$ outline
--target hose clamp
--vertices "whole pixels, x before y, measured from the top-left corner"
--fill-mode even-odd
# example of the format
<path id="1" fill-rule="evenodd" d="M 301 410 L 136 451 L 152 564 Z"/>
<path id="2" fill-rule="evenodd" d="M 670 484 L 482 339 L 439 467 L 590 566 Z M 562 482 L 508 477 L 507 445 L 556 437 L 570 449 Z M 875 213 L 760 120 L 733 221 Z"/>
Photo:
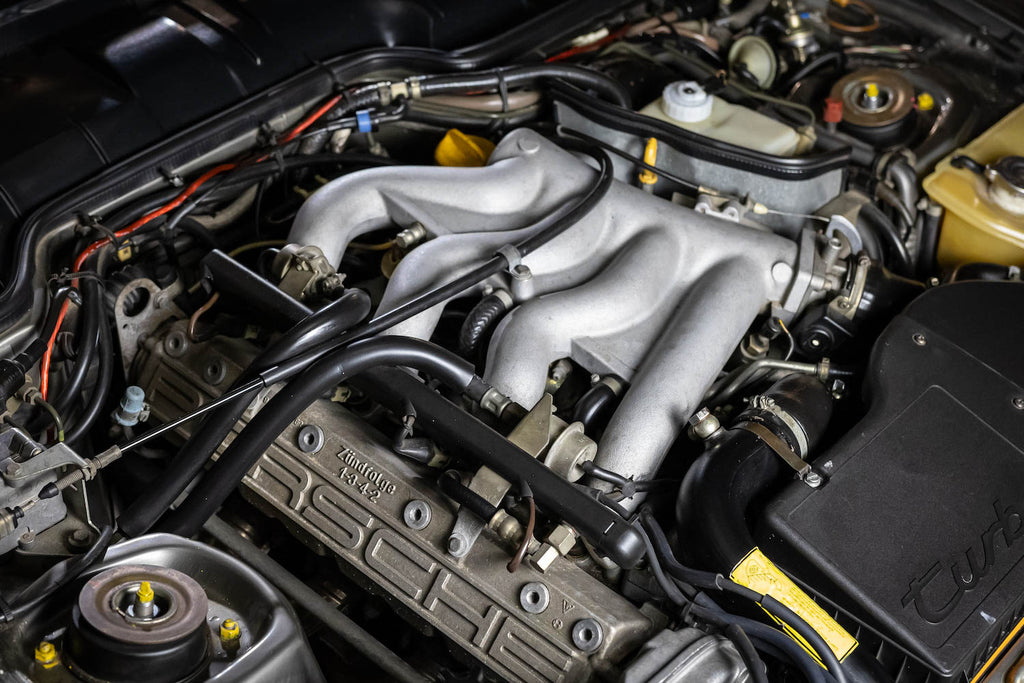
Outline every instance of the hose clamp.
<path id="1" fill-rule="evenodd" d="M 497 249 L 495 253 L 505 259 L 508 267 L 507 270 L 516 280 L 528 280 L 532 278 L 532 274 L 528 266 L 522 263 L 522 255 L 518 249 L 514 245 L 508 244 Z"/>

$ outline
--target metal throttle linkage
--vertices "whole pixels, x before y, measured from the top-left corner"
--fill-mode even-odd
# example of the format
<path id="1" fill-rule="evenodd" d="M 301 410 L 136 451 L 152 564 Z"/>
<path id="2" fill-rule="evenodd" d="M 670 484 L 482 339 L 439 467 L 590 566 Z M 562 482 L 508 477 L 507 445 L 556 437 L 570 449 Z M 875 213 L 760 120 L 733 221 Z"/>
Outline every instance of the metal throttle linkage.
<path id="1" fill-rule="evenodd" d="M 224 405 L 240 399 L 251 392 L 265 388 L 290 377 L 314 361 L 315 354 L 307 354 L 264 371 L 254 379 L 176 419 L 166 423 L 120 445 L 114 445 L 92 458 L 85 460 L 85 464 L 70 471 L 55 482 L 47 483 L 35 496 L 20 504 L 3 508 L 0 512 L 0 539 L 13 533 L 26 512 L 39 502 L 56 496 L 66 489 L 81 481 L 91 481 L 100 470 L 120 459 L 123 455 L 184 424 Z"/>

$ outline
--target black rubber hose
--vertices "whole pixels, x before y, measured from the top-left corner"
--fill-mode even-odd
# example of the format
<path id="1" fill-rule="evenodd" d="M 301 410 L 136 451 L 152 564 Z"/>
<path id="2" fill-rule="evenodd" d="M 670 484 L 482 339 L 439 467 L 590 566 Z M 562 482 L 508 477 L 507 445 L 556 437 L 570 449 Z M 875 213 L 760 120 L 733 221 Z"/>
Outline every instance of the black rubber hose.
<path id="1" fill-rule="evenodd" d="M 560 79 L 578 87 L 592 90 L 608 101 L 621 107 L 631 108 L 631 98 L 627 89 L 619 82 L 600 72 L 585 68 L 562 64 L 539 64 L 535 65 L 507 67 L 480 72 L 449 75 L 425 76 L 415 78 L 422 97 L 436 95 L 520 87 L 546 79 Z"/>
<path id="2" fill-rule="evenodd" d="M 488 523 L 498 511 L 498 508 L 471 489 L 463 484 L 458 473 L 452 470 L 447 470 L 438 478 L 438 487 L 445 495 L 474 513 L 481 520 Z"/>
<path id="3" fill-rule="evenodd" d="M 510 307 L 511 298 L 507 295 L 503 296 L 491 294 L 482 298 L 471 310 L 462 324 L 458 339 L 458 353 L 463 357 L 476 363 L 483 349 L 485 349 L 494 328 Z"/>
<path id="4" fill-rule="evenodd" d="M 896 227 L 876 205 L 868 203 L 863 205 L 858 213 L 857 228 L 869 230 L 883 243 L 890 260 L 886 265 L 894 272 L 901 275 L 908 276 L 913 274 L 912 261 L 906 245 L 902 240 Z"/>
<path id="5" fill-rule="evenodd" d="M 196 243 L 209 249 L 219 249 L 219 244 L 217 238 L 205 225 L 190 217 L 186 216 L 177 222 L 177 229 L 183 233 L 193 238 Z"/>
<path id="6" fill-rule="evenodd" d="M 105 312 L 101 310 L 101 320 L 98 341 L 98 377 L 84 411 L 69 429 L 66 426 L 65 443 L 72 445 L 84 438 L 105 412 L 113 380 L 115 358 L 110 326 L 107 321 Z M 86 296 L 98 299 L 102 296 L 99 283 L 94 280 L 85 280 Z"/>
<path id="7" fill-rule="evenodd" d="M 616 376 L 612 375 L 595 383 L 575 404 L 571 422 L 582 422 L 585 432 L 597 440 L 610 419 L 621 397 L 622 389 L 625 385 L 625 381 Z M 617 392 L 616 385 L 620 388 Z"/>
<path id="8" fill-rule="evenodd" d="M 698 567 L 728 573 L 756 545 L 747 524 L 746 515 L 750 503 L 778 480 L 785 467 L 781 458 L 759 437 L 745 429 L 733 428 L 717 441 L 716 446 L 702 455 L 688 471 L 681 486 L 677 502 L 677 519 L 679 526 L 681 554 L 688 563 Z M 825 386 L 817 378 L 803 375 L 788 375 L 765 392 L 803 428 L 808 447 L 812 448 L 821 436 L 831 415 L 832 399 Z M 751 407 L 739 415 L 736 422 L 758 421 L 785 441 L 799 454 L 796 437 L 789 427 L 771 413 Z"/>
<path id="9" fill-rule="evenodd" d="M 825 671 L 799 644 L 784 633 L 772 627 L 748 618 L 728 613 L 712 601 L 707 595 L 697 595 L 696 602 L 691 611 L 693 615 L 718 626 L 725 626 L 731 623 L 739 624 L 753 640 L 768 643 L 783 653 L 803 674 L 809 683 L 826 683 L 830 680 Z"/>
<path id="10" fill-rule="evenodd" d="M 922 212 L 921 229 L 919 240 L 919 250 L 917 262 L 917 271 L 918 279 L 923 280 L 935 273 L 937 266 L 937 251 L 942 215 L 942 211 L 929 209 Z"/>
<path id="11" fill-rule="evenodd" d="M 318 398 L 344 380 L 369 368 L 383 366 L 399 366 L 415 368 L 478 400 L 488 388 L 475 374 L 472 365 L 447 350 L 425 341 L 395 336 L 384 336 L 356 343 L 328 354 L 290 382 L 249 422 L 177 510 L 158 526 L 159 530 L 190 537 L 211 517 L 239 483 L 247 471 L 293 420 Z"/>
<path id="12" fill-rule="evenodd" d="M 81 555 L 75 555 L 52 566 L 12 600 L 5 616 L 5 621 L 11 621 L 28 613 L 52 597 L 61 589 L 69 585 L 91 566 L 102 559 L 112 540 L 114 530 L 112 526 L 105 526 L 91 547 Z"/>
<path id="13" fill-rule="evenodd" d="M 103 301 L 87 295 L 78 314 L 82 317 L 82 323 L 78 333 L 78 337 L 75 362 L 72 370 L 57 396 L 52 402 L 57 412 L 63 415 L 78 401 L 86 380 L 99 351 L 100 332 L 103 316 Z"/>
<path id="14" fill-rule="evenodd" d="M 778 90 L 781 93 L 788 94 L 797 83 L 816 71 L 835 62 L 836 68 L 842 68 L 844 61 L 844 55 L 840 52 L 830 52 L 816 58 L 809 62 L 792 74 Z"/>
<path id="15" fill-rule="evenodd" d="M 726 625 L 723 633 L 733 644 L 739 653 L 753 679 L 754 683 L 769 683 L 765 667 L 748 635 L 739 624 L 734 622 Z"/>
<path id="16" fill-rule="evenodd" d="M 146 533 L 201 470 L 241 417 L 249 401 L 241 400 L 212 412 L 195 430 L 169 464 L 160 481 L 160 486 L 154 487 L 144 496 L 137 498 L 118 518 L 119 529 L 130 537 Z M 266 349 L 232 385 L 229 391 L 256 377 L 261 372 L 334 339 L 366 317 L 370 309 L 370 299 L 362 290 L 351 289 L 335 301 L 297 323 Z"/>

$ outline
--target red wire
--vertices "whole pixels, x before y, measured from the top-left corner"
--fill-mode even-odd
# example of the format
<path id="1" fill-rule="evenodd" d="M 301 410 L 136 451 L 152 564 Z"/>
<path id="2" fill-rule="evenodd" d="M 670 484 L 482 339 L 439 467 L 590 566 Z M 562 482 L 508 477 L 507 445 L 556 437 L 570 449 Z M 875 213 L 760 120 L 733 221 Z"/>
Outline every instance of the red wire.
<path id="1" fill-rule="evenodd" d="M 47 344 L 40 370 L 40 393 L 44 401 L 47 400 L 48 388 L 49 370 L 51 359 L 51 354 L 56 338 L 65 316 L 68 308 L 68 301 L 65 300 L 58 315 L 56 323 Z"/>
<path id="2" fill-rule="evenodd" d="M 177 197 L 167 204 L 143 216 L 124 228 L 114 233 L 115 238 L 126 237 L 156 218 L 162 216 L 178 207 L 209 180 L 219 174 L 237 168 L 237 163 L 225 163 L 214 167 L 204 173 L 189 185 Z M 53 348 L 68 307 L 69 302 L 65 301 L 58 316 L 57 322 L 45 349 L 40 368 L 40 392 L 43 399 L 47 400 L 49 372 Z M 344 96 L 340 94 L 331 98 L 294 127 L 279 140 L 280 145 L 291 141 L 338 104 Z M 78 255 L 73 264 L 73 272 L 80 273 L 87 259 L 96 252 L 111 243 L 111 239 L 105 237 L 89 245 Z"/>
<path id="3" fill-rule="evenodd" d="M 305 119 L 292 128 L 289 132 L 279 139 L 279 143 L 283 144 L 291 141 L 338 104 L 342 99 L 343 95 L 339 94 L 330 99 L 317 109 Z"/>

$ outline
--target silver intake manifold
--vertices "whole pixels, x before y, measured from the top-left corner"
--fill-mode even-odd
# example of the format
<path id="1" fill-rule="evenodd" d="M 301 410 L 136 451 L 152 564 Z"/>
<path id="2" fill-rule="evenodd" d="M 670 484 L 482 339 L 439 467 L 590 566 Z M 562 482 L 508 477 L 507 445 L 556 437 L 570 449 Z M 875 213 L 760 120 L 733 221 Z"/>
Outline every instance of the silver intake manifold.
<path id="1" fill-rule="evenodd" d="M 508 289 L 517 304 L 497 327 L 488 350 L 485 380 L 526 407 L 534 406 L 544 391 L 550 363 L 569 356 L 593 374 L 616 373 L 631 384 L 599 444 L 597 464 L 628 477 L 647 478 L 655 473 L 678 434 L 759 313 L 771 307 L 792 316 L 806 298 L 810 277 L 807 252 L 791 239 L 682 207 L 616 180 L 603 200 L 579 223 L 521 260 L 529 270 L 492 279 L 486 286 Z M 411 251 L 397 266 L 378 309 L 381 314 L 479 264 L 504 246 L 517 243 L 535 221 L 570 204 L 596 181 L 593 166 L 534 132 L 523 128 L 506 135 L 484 168 L 405 167 L 373 169 L 340 178 L 319 189 L 300 209 L 288 241 L 319 247 L 336 266 L 351 240 L 366 232 L 388 226 L 422 225 L 431 239 Z M 438 306 L 390 329 L 390 333 L 429 339 L 444 307 Z"/>

